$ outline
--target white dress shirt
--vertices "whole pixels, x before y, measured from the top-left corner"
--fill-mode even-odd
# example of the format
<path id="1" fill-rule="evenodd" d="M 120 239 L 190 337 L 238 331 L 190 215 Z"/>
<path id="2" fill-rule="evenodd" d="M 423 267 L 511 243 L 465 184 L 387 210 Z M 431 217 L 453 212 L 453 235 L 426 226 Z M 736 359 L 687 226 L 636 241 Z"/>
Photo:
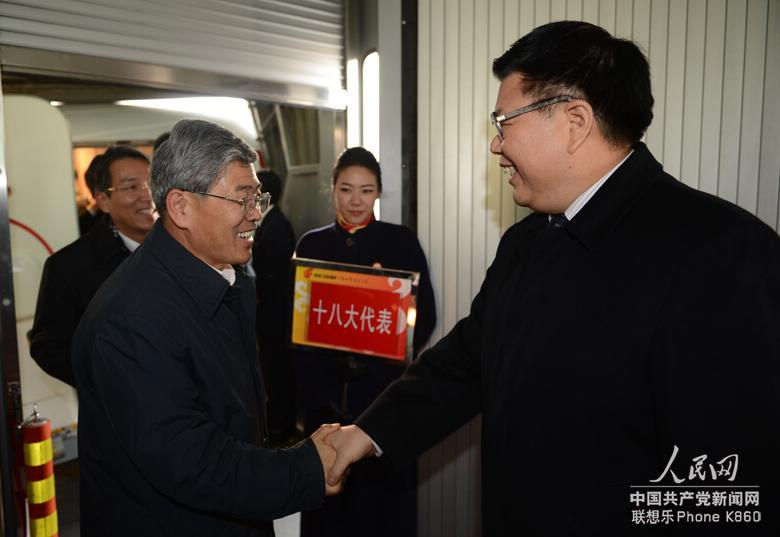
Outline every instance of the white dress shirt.
<path id="1" fill-rule="evenodd" d="M 564 214 L 567 220 L 571 221 L 574 217 L 587 203 L 603 185 L 607 180 L 627 159 L 634 151 L 632 149 L 620 162 L 595 183 L 574 200 L 565 211 Z"/>

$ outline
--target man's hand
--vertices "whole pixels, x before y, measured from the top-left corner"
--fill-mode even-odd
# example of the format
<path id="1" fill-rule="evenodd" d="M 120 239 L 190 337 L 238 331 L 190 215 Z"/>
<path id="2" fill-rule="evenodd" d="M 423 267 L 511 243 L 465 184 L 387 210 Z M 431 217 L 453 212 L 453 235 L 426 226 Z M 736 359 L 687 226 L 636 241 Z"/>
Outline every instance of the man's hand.
<path id="1" fill-rule="evenodd" d="M 340 486 L 345 473 L 349 465 L 375 453 L 375 447 L 368 435 L 356 425 L 350 425 L 333 432 L 327 436 L 326 443 L 333 447 L 337 451 L 337 456 L 327 476 L 327 483 L 329 487 L 333 487 Z"/>
<path id="2" fill-rule="evenodd" d="M 337 454 L 333 447 L 326 443 L 327 439 L 341 428 L 340 424 L 324 424 L 315 432 L 311 436 L 322 463 L 324 475 L 326 479 L 326 487 L 325 492 L 327 496 L 339 494 L 342 490 L 342 484 L 338 481 L 331 486 L 327 481 L 330 472 L 334 463 L 337 458 Z"/>

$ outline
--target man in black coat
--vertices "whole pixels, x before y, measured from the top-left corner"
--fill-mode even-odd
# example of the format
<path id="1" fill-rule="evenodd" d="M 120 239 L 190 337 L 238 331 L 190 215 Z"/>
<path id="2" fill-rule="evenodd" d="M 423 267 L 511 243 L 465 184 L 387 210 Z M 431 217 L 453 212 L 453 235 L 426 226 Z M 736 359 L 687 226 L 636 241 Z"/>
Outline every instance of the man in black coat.
<path id="1" fill-rule="evenodd" d="M 255 236 L 252 251 L 252 267 L 256 276 L 257 300 L 257 334 L 260 361 L 265 377 L 268 394 L 268 415 L 271 443 L 282 443 L 296 433 L 296 401 L 295 383 L 289 346 L 289 330 L 292 292 L 290 260 L 295 249 L 295 235 L 291 224 L 279 207 L 283 188 L 280 177 L 274 171 L 267 170 L 256 173 L 264 191 L 270 195 L 270 207 L 264 214 Z"/>
<path id="2" fill-rule="evenodd" d="M 252 165 L 256 152 L 225 129 L 206 121 L 184 120 L 175 124 L 170 137 L 155 151 L 150 184 L 161 217 L 143 245 L 105 282 L 87 309 L 74 336 L 73 355 L 79 398 L 79 452 L 81 464 L 81 531 L 83 536 L 206 535 L 262 537 L 273 535 L 272 519 L 321 505 L 326 489 L 324 477 L 336 455 L 322 440 L 336 428 L 324 426 L 303 443 L 286 450 L 267 449 L 263 383 L 256 356 L 255 325 L 255 293 L 250 278 L 231 267 L 248 263 L 263 201 Z"/>
<path id="3" fill-rule="evenodd" d="M 481 411 L 482 415 L 482 511 L 483 535 L 608 536 L 645 535 L 779 535 L 780 523 L 780 239 L 772 229 L 734 205 L 685 186 L 667 174 L 639 140 L 653 117 L 648 63 L 636 46 L 587 23 L 564 21 L 541 26 L 519 40 L 492 65 L 501 82 L 493 119 L 497 132 L 490 149 L 509 173 L 515 201 L 536 211 L 504 233 L 494 261 L 468 315 L 432 349 L 422 355 L 355 423 L 330 438 L 340 453 L 329 481 L 336 482 L 346 464 L 379 448 L 390 462 L 417 455 Z"/>
<path id="4" fill-rule="evenodd" d="M 70 385 L 75 386 L 70 350 L 73 333 L 84 311 L 99 287 L 127 256 L 144 240 L 154 223 L 154 207 L 149 189 L 149 160 L 144 154 L 128 146 L 114 146 L 94 158 L 86 172 L 87 183 L 98 204 L 100 217 L 88 233 L 49 257 L 44 264 L 31 336 L 30 355 L 44 371 Z"/>

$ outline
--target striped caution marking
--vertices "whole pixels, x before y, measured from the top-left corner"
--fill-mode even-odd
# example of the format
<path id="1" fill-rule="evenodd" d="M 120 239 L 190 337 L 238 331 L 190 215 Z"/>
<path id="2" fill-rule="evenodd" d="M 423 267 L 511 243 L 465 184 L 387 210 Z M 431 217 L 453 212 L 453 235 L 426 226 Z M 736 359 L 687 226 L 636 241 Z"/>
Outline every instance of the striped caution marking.
<path id="1" fill-rule="evenodd" d="M 23 446 L 28 504 L 31 537 L 58 537 L 58 529 L 55 490 L 53 456 L 50 422 L 46 419 L 36 418 L 22 425 Z"/>

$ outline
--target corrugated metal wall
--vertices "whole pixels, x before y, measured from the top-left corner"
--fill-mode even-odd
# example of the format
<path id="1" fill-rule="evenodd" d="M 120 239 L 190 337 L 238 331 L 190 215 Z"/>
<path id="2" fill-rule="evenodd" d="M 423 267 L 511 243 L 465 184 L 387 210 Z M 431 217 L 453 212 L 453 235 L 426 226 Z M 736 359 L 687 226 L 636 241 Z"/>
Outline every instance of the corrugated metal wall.
<path id="1" fill-rule="evenodd" d="M 498 83 L 490 73 L 491 62 L 519 37 L 541 23 L 568 18 L 591 21 L 619 36 L 636 40 L 650 59 L 655 99 L 655 118 L 646 136 L 648 146 L 669 172 L 686 183 L 736 203 L 754 213 L 774 228 L 779 230 L 780 135 L 780 1 L 770 0 L 419 0 L 418 101 L 418 228 L 421 242 L 428 255 L 441 321 L 434 336 L 439 338 L 465 314 L 494 255 L 501 233 L 528 212 L 513 205 L 510 189 L 487 145 L 494 131 L 487 116 L 494 106 Z M 479 422 L 475 420 L 421 458 L 420 513 L 420 536 L 479 536 Z"/>
<path id="2" fill-rule="evenodd" d="M 275 82 L 301 84 L 325 88 L 342 88 L 343 28 L 343 0 L 168 0 L 0 0 L 0 44 L 184 68 Z"/>

